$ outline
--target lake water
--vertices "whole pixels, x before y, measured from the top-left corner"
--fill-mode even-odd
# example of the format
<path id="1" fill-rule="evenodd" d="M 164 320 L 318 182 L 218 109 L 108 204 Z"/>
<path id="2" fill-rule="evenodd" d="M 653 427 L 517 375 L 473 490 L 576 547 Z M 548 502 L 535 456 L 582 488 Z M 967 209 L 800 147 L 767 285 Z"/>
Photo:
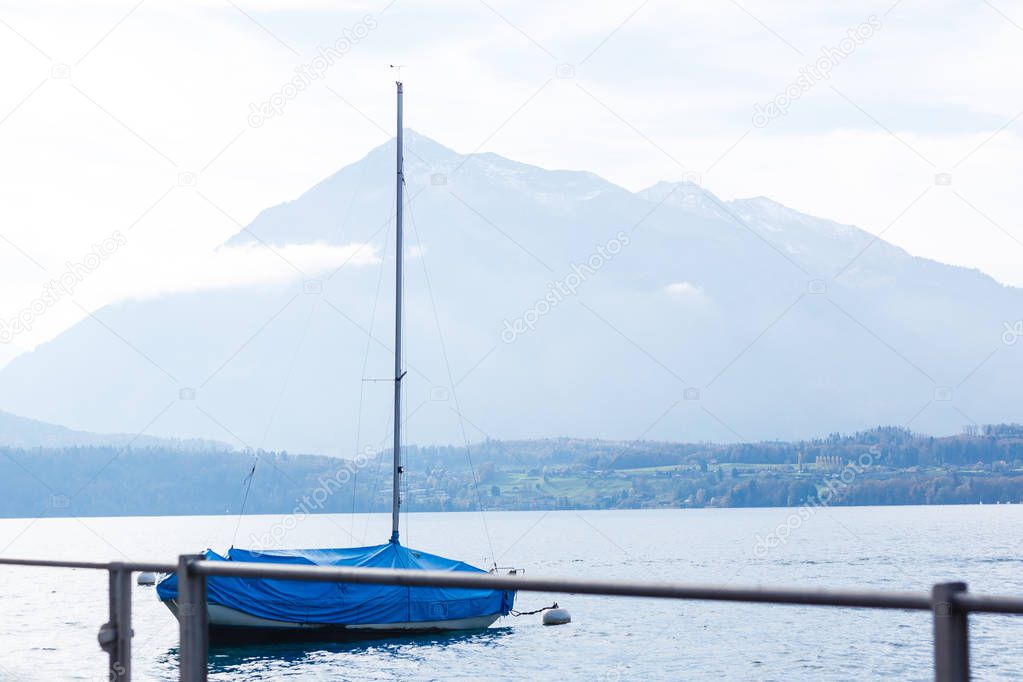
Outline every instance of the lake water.
<path id="1" fill-rule="evenodd" d="M 573 613 L 571 625 L 543 628 L 538 616 L 504 618 L 487 632 L 461 636 L 340 645 L 265 646 L 214 650 L 211 654 L 211 680 L 455 679 L 763 679 L 768 680 L 931 679 L 931 621 L 928 613 L 647 600 L 521 593 L 515 606 L 528 611 L 556 600 Z M 1023 594 L 1019 539 L 1023 536 L 1023 505 L 822 509 L 798 523 L 792 520 L 786 540 L 769 549 L 757 543 L 787 523 L 794 509 L 509 512 L 480 514 L 410 514 L 404 544 L 481 565 L 492 547 L 500 565 L 526 568 L 527 574 L 713 583 L 927 590 L 936 582 L 962 578 L 975 592 Z M 96 630 L 106 618 L 106 573 L 96 571 L 0 567 L 0 680 L 103 680 L 106 658 L 96 644 Z M 37 558 L 173 560 L 180 553 L 228 547 L 235 533 L 236 517 L 155 517 L 19 520 L 0 520 L 0 555 Z M 270 516 L 245 517 L 237 534 L 237 546 L 252 546 L 276 535 L 284 547 L 315 547 L 378 544 L 388 536 L 388 515 L 319 515 L 299 520 Z M 138 680 L 177 680 L 177 624 L 149 587 L 134 588 L 134 674 Z M 1023 673 L 1023 617 L 980 615 L 971 617 L 971 656 L 976 679 L 1019 679 Z"/>

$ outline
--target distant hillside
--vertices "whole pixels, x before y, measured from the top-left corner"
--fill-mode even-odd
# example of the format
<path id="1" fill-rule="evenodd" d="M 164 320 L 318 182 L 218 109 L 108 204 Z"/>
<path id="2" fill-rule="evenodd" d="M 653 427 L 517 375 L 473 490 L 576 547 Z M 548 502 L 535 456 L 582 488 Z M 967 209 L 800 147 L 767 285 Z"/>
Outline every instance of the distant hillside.
<path id="1" fill-rule="evenodd" d="M 1023 424 L 1001 424 L 980 427 L 975 434 L 938 437 L 916 433 L 901 427 L 881 427 L 849 435 L 835 434 L 819 439 L 728 444 L 637 441 L 631 442 L 568 438 L 515 441 L 488 440 L 470 445 L 469 454 L 476 464 L 488 463 L 505 468 L 530 467 L 565 467 L 583 470 L 615 470 L 684 465 L 753 464 L 796 465 L 801 461 L 810 466 L 819 457 L 838 457 L 844 462 L 855 459 L 864 453 L 875 453 L 873 464 L 894 468 L 916 467 L 962 466 L 999 461 L 1023 463 Z M 466 448 L 461 446 L 410 446 L 407 455 L 410 467 L 460 469 L 467 466 Z"/>
<path id="2" fill-rule="evenodd" d="M 126 448 L 96 446 L 24 450 L 0 448 L 0 517 L 223 514 L 238 512 L 244 481 L 254 462 L 253 454 L 227 451 L 186 451 L 162 447 Z M 319 485 L 317 477 L 333 475 L 339 465 L 339 460 L 317 456 L 292 457 L 285 453 L 262 453 L 262 464 L 254 478 L 247 510 L 252 513 L 291 512 L 302 497 L 310 494 Z M 350 495 L 345 503 L 350 511 Z"/>
<path id="3" fill-rule="evenodd" d="M 209 451 L 213 452 L 233 449 L 230 445 L 216 440 L 163 438 L 144 435 L 116 434 L 99 434 L 81 431 L 0 411 L 0 446 L 19 449 L 100 446 L 111 446 L 143 448 L 150 447 L 161 447 L 172 450 L 195 451 Z"/>
<path id="4" fill-rule="evenodd" d="M 410 447 L 406 454 L 405 509 L 412 511 L 463 511 L 483 508 L 494 510 L 577 508 L 746 507 L 758 506 L 997 503 L 1023 503 L 1023 426 L 999 425 L 976 435 L 935 438 L 892 427 L 810 441 L 723 445 L 558 439 L 505 442 L 491 440 L 465 447 Z M 161 447 L 130 448 L 100 447 L 0 449 L 0 517 L 217 514 L 238 512 L 246 478 L 256 462 L 247 513 L 341 513 L 389 510 L 390 500 L 390 452 L 355 460 L 283 453 L 189 452 Z"/>

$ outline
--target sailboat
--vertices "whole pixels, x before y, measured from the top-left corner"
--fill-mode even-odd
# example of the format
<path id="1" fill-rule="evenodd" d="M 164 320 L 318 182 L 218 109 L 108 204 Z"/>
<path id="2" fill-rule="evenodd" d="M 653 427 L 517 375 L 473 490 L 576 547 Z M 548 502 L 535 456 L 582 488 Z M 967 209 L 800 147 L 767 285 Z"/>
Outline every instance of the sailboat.
<path id="1" fill-rule="evenodd" d="M 297 639 L 356 640 L 437 632 L 485 629 L 514 608 L 515 592 L 506 590 L 433 588 L 341 583 L 325 583 L 246 578 L 210 577 L 207 582 L 207 608 L 211 642 L 268 641 Z M 401 464 L 401 414 L 402 382 L 405 377 L 402 358 L 403 234 L 402 230 L 404 177 L 402 105 L 403 87 L 400 80 L 397 85 L 397 138 L 396 269 L 393 457 L 391 535 L 386 544 L 366 547 L 334 549 L 246 550 L 232 547 L 224 556 L 207 549 L 203 556 L 210 561 L 234 561 L 332 566 L 413 569 L 482 573 L 486 571 L 463 562 L 407 548 L 399 540 L 400 483 L 403 470 Z M 159 599 L 178 617 L 178 583 L 173 573 L 157 584 Z"/>

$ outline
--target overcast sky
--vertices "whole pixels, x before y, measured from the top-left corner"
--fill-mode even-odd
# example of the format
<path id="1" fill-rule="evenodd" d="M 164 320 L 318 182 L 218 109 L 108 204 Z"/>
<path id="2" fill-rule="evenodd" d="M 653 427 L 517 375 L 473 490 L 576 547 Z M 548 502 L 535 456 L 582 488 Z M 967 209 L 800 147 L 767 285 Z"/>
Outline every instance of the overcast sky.
<path id="1" fill-rule="evenodd" d="M 960 2 L 884 1 L 807 9 L 807 2 L 580 2 L 515 3 L 502 0 L 444 2 L 165 2 L 0 2 L 0 236 L 0 318 L 10 319 L 41 295 L 43 284 L 119 230 L 122 242 L 90 276 L 37 320 L 33 331 L 0 348 L 0 365 L 19 350 L 46 340 L 89 311 L 120 297 L 289 275 L 278 259 L 258 252 L 210 254 L 265 207 L 290 199 L 388 139 L 393 125 L 393 63 L 403 64 L 408 125 L 461 152 L 490 151 L 546 167 L 590 170 L 634 191 L 661 180 L 694 179 L 724 198 L 764 195 L 805 212 L 856 225 L 922 256 L 983 270 L 1004 283 L 1023 286 L 1023 228 L 1020 224 L 1023 87 L 1023 4 L 1006 0 Z M 290 255 L 313 268 L 345 257 L 347 251 L 308 249 Z M 316 56 L 333 45 L 342 49 L 327 67 Z M 284 87 L 298 75 L 310 83 L 299 92 Z"/>

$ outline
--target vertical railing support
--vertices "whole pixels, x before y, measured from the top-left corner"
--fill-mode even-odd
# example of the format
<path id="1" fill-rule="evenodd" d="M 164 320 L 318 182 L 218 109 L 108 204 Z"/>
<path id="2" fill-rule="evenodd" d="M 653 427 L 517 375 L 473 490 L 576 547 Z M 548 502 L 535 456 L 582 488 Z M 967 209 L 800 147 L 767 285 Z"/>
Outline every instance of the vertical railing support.
<path id="1" fill-rule="evenodd" d="M 133 635 L 131 614 L 132 608 L 132 591 L 131 582 L 132 572 L 125 569 L 123 563 L 110 563 L 109 571 L 109 619 L 100 629 L 98 636 L 100 647 L 109 654 L 108 681 L 113 682 L 131 682 L 131 639 Z"/>
<path id="2" fill-rule="evenodd" d="M 968 613 L 955 605 L 955 595 L 967 592 L 967 583 L 959 582 L 934 584 L 932 591 L 932 609 L 934 625 L 934 657 L 936 682 L 967 682 L 970 677 L 968 633 Z"/>
<path id="3" fill-rule="evenodd" d="M 204 558 L 200 555 L 180 555 L 176 574 L 178 582 L 178 616 L 180 633 L 179 657 L 181 682 L 205 682 L 207 678 L 208 646 L 208 616 L 206 602 L 206 578 L 193 570 L 191 564 Z"/>

